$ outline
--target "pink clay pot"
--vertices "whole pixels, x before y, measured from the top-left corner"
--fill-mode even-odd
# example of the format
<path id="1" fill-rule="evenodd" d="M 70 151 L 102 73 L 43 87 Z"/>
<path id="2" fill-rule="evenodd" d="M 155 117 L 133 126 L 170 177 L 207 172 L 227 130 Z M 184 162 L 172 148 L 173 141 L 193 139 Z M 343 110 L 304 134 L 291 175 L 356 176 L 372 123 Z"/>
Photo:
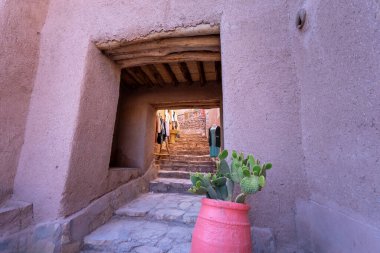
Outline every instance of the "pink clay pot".
<path id="1" fill-rule="evenodd" d="M 252 248 L 250 224 L 248 216 L 249 206 L 245 204 L 202 198 L 202 205 L 194 228 L 191 247 L 191 253 L 252 253 Z"/>

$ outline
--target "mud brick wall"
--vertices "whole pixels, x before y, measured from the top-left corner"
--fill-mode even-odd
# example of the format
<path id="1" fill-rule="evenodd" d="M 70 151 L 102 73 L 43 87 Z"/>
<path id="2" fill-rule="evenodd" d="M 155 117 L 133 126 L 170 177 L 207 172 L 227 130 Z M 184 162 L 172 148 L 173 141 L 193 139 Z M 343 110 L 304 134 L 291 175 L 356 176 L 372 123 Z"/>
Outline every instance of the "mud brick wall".
<path id="1" fill-rule="evenodd" d="M 194 111 L 188 111 L 182 114 L 178 114 L 178 120 L 180 132 L 183 134 L 205 134 L 206 124 L 206 116 L 204 110 L 196 110 Z"/>

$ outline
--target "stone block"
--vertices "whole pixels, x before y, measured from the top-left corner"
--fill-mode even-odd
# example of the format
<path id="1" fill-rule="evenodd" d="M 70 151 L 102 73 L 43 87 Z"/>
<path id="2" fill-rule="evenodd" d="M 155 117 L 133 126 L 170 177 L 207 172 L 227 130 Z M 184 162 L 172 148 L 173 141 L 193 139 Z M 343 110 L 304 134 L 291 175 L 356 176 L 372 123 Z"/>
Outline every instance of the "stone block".
<path id="1" fill-rule="evenodd" d="M 158 220 L 172 221 L 180 219 L 180 218 L 185 212 L 182 210 L 169 208 L 167 209 L 160 209 L 156 210 L 152 213 L 152 217 L 153 216 Z"/>
<path id="2" fill-rule="evenodd" d="M 32 204 L 20 201 L 8 200 L 0 206 L 0 236 L 6 236 L 20 231 L 24 229 L 30 225 L 33 221 L 33 208 Z"/>

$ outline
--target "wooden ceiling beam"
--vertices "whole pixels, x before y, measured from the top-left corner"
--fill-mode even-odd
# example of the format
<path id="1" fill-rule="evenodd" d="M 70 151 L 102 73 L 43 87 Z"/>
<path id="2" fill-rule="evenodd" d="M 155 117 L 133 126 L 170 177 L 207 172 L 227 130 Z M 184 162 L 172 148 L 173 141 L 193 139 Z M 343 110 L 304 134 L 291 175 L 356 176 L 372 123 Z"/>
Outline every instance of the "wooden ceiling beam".
<path id="1" fill-rule="evenodd" d="M 178 81 L 176 77 L 169 64 L 167 63 L 163 63 L 163 65 L 168 74 L 169 75 L 174 86 L 178 86 Z"/>
<path id="2" fill-rule="evenodd" d="M 144 57 L 126 60 L 115 61 L 119 64 L 124 68 L 136 66 L 140 66 L 144 65 L 160 63 L 182 62 L 193 61 L 220 61 L 221 57 L 219 52 L 184 52 L 180 53 L 176 53 L 161 57 Z"/>
<path id="3" fill-rule="evenodd" d="M 139 67 L 132 67 L 134 68 L 130 68 L 130 69 L 135 75 L 139 77 L 139 78 L 142 82 L 142 84 L 145 84 L 149 86 L 149 87 L 153 87 L 154 85 L 154 84 L 149 78 L 143 70 Z"/>
<path id="4" fill-rule="evenodd" d="M 199 80 L 201 84 L 201 86 L 204 86 L 206 82 L 206 79 L 204 69 L 203 62 L 197 61 L 196 64 L 197 62 L 197 67 L 199 75 Z"/>
<path id="5" fill-rule="evenodd" d="M 122 70 L 122 76 L 123 74 L 125 78 L 124 80 L 129 83 L 131 83 L 130 81 L 131 79 L 133 83 L 135 83 L 139 84 L 139 81 L 133 76 L 125 69 Z"/>
<path id="6" fill-rule="evenodd" d="M 131 86 L 135 88 L 136 87 L 141 83 L 134 77 L 134 76 L 129 73 L 130 72 L 126 70 L 128 69 L 123 69 L 122 72 L 122 78 L 125 83 L 126 86 Z M 131 84 L 134 83 L 134 85 Z M 123 77 L 124 75 L 124 79 Z"/>
<path id="7" fill-rule="evenodd" d="M 217 82 L 221 82 L 222 80 L 221 66 L 221 62 L 219 61 L 215 61 L 215 65 L 216 77 Z"/>
<path id="8" fill-rule="evenodd" d="M 131 77 L 132 80 L 137 81 L 135 82 L 139 85 L 142 85 L 143 84 L 143 80 L 140 80 L 140 79 L 134 72 L 129 69 L 124 69 L 126 74 Z"/>
<path id="9" fill-rule="evenodd" d="M 147 65 L 147 66 L 149 70 L 153 75 L 153 76 L 160 87 L 163 87 L 165 84 L 165 82 L 158 70 L 156 69 L 155 65 Z"/>
<path id="10" fill-rule="evenodd" d="M 193 82 L 190 71 L 189 70 L 187 66 L 186 62 L 179 62 L 179 66 L 182 74 L 185 80 L 190 84 L 194 83 Z"/>

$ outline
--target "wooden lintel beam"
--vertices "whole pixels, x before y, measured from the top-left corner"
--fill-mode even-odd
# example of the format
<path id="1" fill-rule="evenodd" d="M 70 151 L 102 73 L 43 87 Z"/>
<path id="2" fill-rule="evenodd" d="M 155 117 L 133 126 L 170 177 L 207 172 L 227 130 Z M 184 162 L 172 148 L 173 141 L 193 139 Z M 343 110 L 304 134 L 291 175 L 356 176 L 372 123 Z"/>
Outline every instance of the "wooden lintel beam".
<path id="1" fill-rule="evenodd" d="M 165 69 L 168 73 L 174 86 L 178 86 L 178 81 L 176 77 L 169 64 L 167 63 L 163 63 L 163 65 Z"/>
<path id="2" fill-rule="evenodd" d="M 182 74 L 185 80 L 190 84 L 194 83 L 193 82 L 190 72 L 187 66 L 186 62 L 179 62 L 179 66 Z"/>
<path id="3" fill-rule="evenodd" d="M 183 46 L 185 47 L 175 47 L 161 48 L 145 50 L 134 52 L 129 52 L 131 53 L 125 52 L 116 53 L 112 52 L 106 53 L 111 59 L 116 61 L 119 60 L 124 60 L 145 57 L 161 57 L 169 55 L 174 53 L 189 52 L 220 52 L 220 47 L 218 46 L 200 47 L 191 46 L 187 47 Z"/>
<path id="4" fill-rule="evenodd" d="M 180 27 L 174 30 L 167 31 L 163 32 L 153 33 L 135 40 L 119 40 L 99 41 L 95 42 L 96 46 L 101 50 L 112 50 L 127 46 L 129 46 L 140 43 L 168 38 L 194 37 L 196 36 L 219 35 L 220 33 L 220 29 L 219 25 L 201 24 L 194 27 Z"/>
<path id="5" fill-rule="evenodd" d="M 197 65 L 197 66 L 199 74 L 199 79 L 202 87 L 203 86 L 204 86 L 206 82 L 206 79 L 204 69 L 203 62 L 199 62 L 198 60 Z"/>
<path id="6" fill-rule="evenodd" d="M 147 66 L 149 70 L 153 75 L 153 76 L 160 87 L 163 87 L 165 84 L 165 82 L 158 70 L 156 69 L 155 65 L 147 65 Z"/>
<path id="7" fill-rule="evenodd" d="M 160 57 L 144 57 L 132 59 L 125 60 L 121 60 L 115 61 L 119 64 L 124 68 L 146 65 L 150 64 L 165 63 L 177 62 L 198 61 L 220 61 L 221 59 L 220 52 L 183 52 L 181 53 L 174 53 L 166 56 Z"/>
<path id="8" fill-rule="evenodd" d="M 219 61 L 215 61 L 215 66 L 216 76 L 216 80 L 219 82 L 223 81 L 222 80 L 221 66 L 221 62 Z"/>

